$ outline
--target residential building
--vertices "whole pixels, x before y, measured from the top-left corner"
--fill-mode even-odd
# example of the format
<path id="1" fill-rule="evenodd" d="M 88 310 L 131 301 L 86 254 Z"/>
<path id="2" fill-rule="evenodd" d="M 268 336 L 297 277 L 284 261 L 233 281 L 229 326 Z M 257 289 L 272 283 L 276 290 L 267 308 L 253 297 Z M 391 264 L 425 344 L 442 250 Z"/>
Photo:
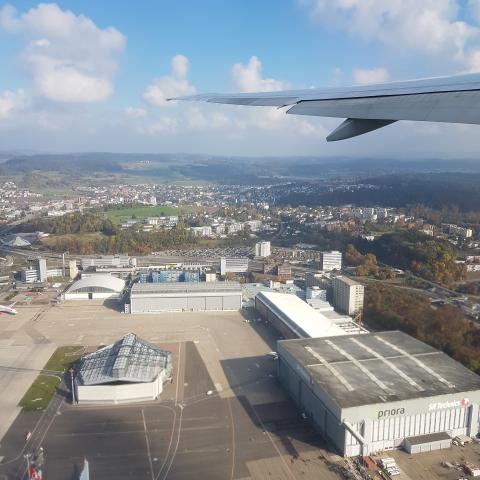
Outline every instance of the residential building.
<path id="1" fill-rule="evenodd" d="M 276 273 L 278 276 L 285 277 L 291 277 L 291 266 L 289 263 L 285 262 L 286 263 L 278 264 L 276 268 Z"/>
<path id="2" fill-rule="evenodd" d="M 345 276 L 338 276 L 333 279 L 333 303 L 335 308 L 342 313 L 350 315 L 355 315 L 361 312 L 363 308 L 364 298 L 364 286 Z"/>
<path id="3" fill-rule="evenodd" d="M 271 243 L 268 241 L 263 241 L 261 242 L 257 242 L 255 245 L 255 256 L 258 257 L 267 257 L 271 255 Z"/>
<path id="4" fill-rule="evenodd" d="M 319 266 L 320 270 L 328 272 L 329 271 L 336 270 L 340 271 L 342 268 L 342 253 L 339 251 L 326 251 L 322 252 Z"/>
<path id="5" fill-rule="evenodd" d="M 78 269 L 77 265 L 76 260 L 70 260 L 69 263 L 69 276 L 71 280 L 75 279 L 78 274 Z"/>
<path id="6" fill-rule="evenodd" d="M 37 259 L 38 279 L 41 282 L 46 282 L 47 280 L 47 268 L 46 259 L 40 257 Z"/>
<path id="7" fill-rule="evenodd" d="M 26 268 L 21 271 L 21 281 L 25 283 L 35 283 L 39 281 L 39 273 L 37 269 L 33 267 L 28 267 L 30 268 Z"/>

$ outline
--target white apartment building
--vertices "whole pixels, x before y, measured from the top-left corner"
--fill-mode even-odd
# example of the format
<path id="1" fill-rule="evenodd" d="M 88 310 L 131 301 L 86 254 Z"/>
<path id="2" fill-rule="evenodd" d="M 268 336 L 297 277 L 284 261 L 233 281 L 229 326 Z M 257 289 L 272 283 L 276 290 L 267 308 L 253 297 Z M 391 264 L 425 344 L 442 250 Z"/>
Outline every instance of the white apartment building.
<path id="1" fill-rule="evenodd" d="M 345 276 L 338 276 L 333 279 L 333 302 L 336 309 L 342 313 L 353 315 L 360 313 L 363 309 L 364 297 L 364 286 Z"/>
<path id="2" fill-rule="evenodd" d="M 37 259 L 38 271 L 38 278 L 40 282 L 46 282 L 47 280 L 47 268 L 46 259 L 44 258 L 39 258 Z"/>
<path id="3" fill-rule="evenodd" d="M 69 263 L 69 276 L 71 280 L 75 279 L 78 274 L 78 269 L 76 260 L 70 260 Z"/>
<path id="4" fill-rule="evenodd" d="M 339 251 L 326 251 L 321 253 L 320 264 L 320 269 L 323 271 L 341 270 L 342 266 L 342 253 Z"/>
<path id="5" fill-rule="evenodd" d="M 271 243 L 268 241 L 263 241 L 261 242 L 257 242 L 255 245 L 255 256 L 258 257 L 267 257 L 271 255 Z"/>
<path id="6" fill-rule="evenodd" d="M 220 272 L 222 276 L 229 272 L 236 273 L 244 273 L 248 271 L 248 258 L 231 258 L 221 257 L 220 262 Z"/>
<path id="7" fill-rule="evenodd" d="M 39 273 L 38 269 L 31 267 L 29 268 L 23 269 L 21 272 L 21 278 L 22 282 L 27 283 L 35 283 L 39 281 Z"/>

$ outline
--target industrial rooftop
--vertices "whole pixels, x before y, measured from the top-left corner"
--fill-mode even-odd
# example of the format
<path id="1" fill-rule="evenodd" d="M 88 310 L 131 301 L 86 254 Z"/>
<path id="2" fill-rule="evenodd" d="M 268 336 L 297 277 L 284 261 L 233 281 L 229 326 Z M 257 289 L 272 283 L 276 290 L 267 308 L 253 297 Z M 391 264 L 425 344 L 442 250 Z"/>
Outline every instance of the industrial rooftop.
<path id="1" fill-rule="evenodd" d="M 285 340 L 278 342 L 305 370 L 316 383 L 342 408 L 404 400 L 480 390 L 480 377 L 445 354 L 399 331 L 384 332 L 308 339 Z"/>
<path id="2" fill-rule="evenodd" d="M 241 285 L 237 282 L 176 282 L 172 283 L 135 283 L 132 287 L 131 291 L 132 295 L 139 294 L 175 294 L 193 292 L 197 293 L 206 292 L 237 292 L 241 290 Z"/>
<path id="3" fill-rule="evenodd" d="M 118 341 L 89 354 L 83 355 L 76 367 L 76 377 L 81 385 L 95 385 L 119 382 L 129 382 L 133 383 L 153 381 L 163 369 L 171 370 L 171 353 L 153 345 L 139 338 L 134 333 L 129 333 Z"/>
<path id="4" fill-rule="evenodd" d="M 286 324 L 301 337 L 323 337 L 339 335 L 345 335 L 345 331 L 331 320 L 322 315 L 297 296 L 289 294 L 268 291 L 264 291 L 257 294 L 257 298 L 269 306 L 276 315 Z"/>

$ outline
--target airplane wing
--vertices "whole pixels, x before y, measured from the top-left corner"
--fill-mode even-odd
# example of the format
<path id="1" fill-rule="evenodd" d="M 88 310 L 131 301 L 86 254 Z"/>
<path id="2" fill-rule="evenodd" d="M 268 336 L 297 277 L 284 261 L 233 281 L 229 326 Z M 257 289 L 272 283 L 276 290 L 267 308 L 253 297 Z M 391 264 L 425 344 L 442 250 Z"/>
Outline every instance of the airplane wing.
<path id="1" fill-rule="evenodd" d="M 347 118 L 342 124 L 327 136 L 327 141 L 337 141 L 357 136 L 383 127 L 400 120 L 408 120 L 451 123 L 480 124 L 480 74 L 467 74 L 447 77 L 440 77 L 372 85 L 324 89 L 315 89 L 249 93 L 219 94 L 215 93 L 173 98 L 168 100 L 207 101 L 205 102 L 251 106 L 288 107 L 285 113 L 290 114 Z"/>

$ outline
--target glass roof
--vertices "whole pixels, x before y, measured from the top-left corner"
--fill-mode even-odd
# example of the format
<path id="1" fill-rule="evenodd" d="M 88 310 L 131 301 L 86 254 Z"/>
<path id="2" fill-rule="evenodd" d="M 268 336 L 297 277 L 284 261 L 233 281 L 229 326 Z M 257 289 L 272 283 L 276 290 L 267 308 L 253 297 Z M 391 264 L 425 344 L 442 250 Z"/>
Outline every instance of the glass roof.
<path id="1" fill-rule="evenodd" d="M 93 353 L 84 355 L 77 364 L 76 372 L 77 380 L 81 385 L 92 385 L 119 382 L 152 382 L 165 369 L 167 378 L 171 373 L 171 353 L 141 339 L 133 333 L 129 333 L 120 340 Z"/>

